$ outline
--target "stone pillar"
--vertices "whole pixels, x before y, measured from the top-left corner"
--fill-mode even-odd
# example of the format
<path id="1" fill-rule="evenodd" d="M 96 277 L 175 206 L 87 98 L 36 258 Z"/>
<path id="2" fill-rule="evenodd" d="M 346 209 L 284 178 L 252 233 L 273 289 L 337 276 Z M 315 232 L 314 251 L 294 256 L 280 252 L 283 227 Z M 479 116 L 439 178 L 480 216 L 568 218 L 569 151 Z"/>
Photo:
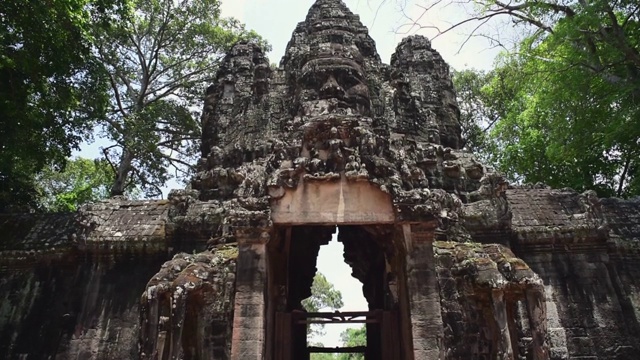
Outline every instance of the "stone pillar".
<path id="1" fill-rule="evenodd" d="M 532 337 L 533 360 L 545 360 L 549 358 L 549 348 L 547 340 L 547 328 L 546 305 L 545 296 L 543 287 L 530 289 L 526 290 L 526 301 Z"/>
<path id="2" fill-rule="evenodd" d="M 504 298 L 504 291 L 501 289 L 494 289 L 492 292 L 492 307 L 495 321 L 498 332 L 496 340 L 497 344 L 498 354 L 497 359 L 502 360 L 513 360 L 513 351 L 508 324 L 508 319 L 506 307 L 506 302 Z"/>
<path id="3" fill-rule="evenodd" d="M 412 355 L 414 360 L 429 360 L 444 359 L 443 338 L 443 325 L 441 313 L 439 288 L 435 270 L 435 264 L 433 246 L 436 224 L 431 222 L 418 224 L 403 224 L 403 229 L 407 251 L 407 284 L 409 296 L 409 303 L 413 345 Z"/>
<path id="4" fill-rule="evenodd" d="M 236 285 L 231 353 L 231 360 L 262 360 L 265 352 L 265 291 L 267 282 L 266 265 L 266 244 L 269 238 L 268 231 L 252 231 L 247 233 L 236 234 L 239 248 L 236 275 Z"/>

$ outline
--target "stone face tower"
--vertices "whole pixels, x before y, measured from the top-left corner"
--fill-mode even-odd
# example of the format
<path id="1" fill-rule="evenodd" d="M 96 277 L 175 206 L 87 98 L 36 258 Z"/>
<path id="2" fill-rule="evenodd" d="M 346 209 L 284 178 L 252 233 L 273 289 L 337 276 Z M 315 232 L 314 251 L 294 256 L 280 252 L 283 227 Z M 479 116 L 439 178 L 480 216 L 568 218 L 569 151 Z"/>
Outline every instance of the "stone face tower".
<path id="1" fill-rule="evenodd" d="M 192 187 L 199 191 L 199 201 L 215 201 L 221 208 L 219 242 L 238 242 L 239 250 L 233 309 L 231 348 L 231 359 L 302 359 L 309 356 L 300 301 L 309 296 L 319 247 L 328 242 L 337 225 L 345 250 L 344 258 L 360 281 L 369 306 L 366 359 L 436 359 L 444 355 L 446 345 L 433 244 L 437 240 L 451 242 L 451 252 L 461 243 L 507 229 L 512 218 L 505 197 L 505 180 L 460 150 L 462 145 L 458 106 L 447 66 L 425 37 L 409 37 L 400 43 L 390 65 L 381 63 L 375 44 L 358 18 L 340 0 L 317 0 L 304 21 L 297 25 L 279 68 L 273 70 L 259 48 L 252 44 L 237 44 L 225 58 L 215 83 L 208 88 L 203 117 L 202 159 Z M 528 296 L 538 301 L 523 311 L 530 316 L 534 341 L 529 352 L 538 360 L 546 357 L 543 297 L 539 281 L 523 262 L 521 268 L 505 270 L 495 264 L 518 260 L 508 249 L 495 245 L 490 252 L 480 246 L 474 249 L 496 273 L 490 276 L 497 283 L 482 291 L 494 333 L 489 356 L 513 357 L 512 340 L 509 336 L 507 306 Z"/>

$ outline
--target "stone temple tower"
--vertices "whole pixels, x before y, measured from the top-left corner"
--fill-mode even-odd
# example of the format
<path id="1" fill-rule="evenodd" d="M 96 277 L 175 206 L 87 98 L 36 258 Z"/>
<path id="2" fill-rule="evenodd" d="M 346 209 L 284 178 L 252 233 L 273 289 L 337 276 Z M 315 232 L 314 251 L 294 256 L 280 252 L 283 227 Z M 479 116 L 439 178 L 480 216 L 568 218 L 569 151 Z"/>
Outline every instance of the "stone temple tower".
<path id="1" fill-rule="evenodd" d="M 528 330 L 533 339 L 527 352 L 536 359 L 546 358 L 543 294 L 538 277 L 506 248 L 496 244 L 489 247 L 469 241 L 487 238 L 510 226 L 511 215 L 504 194 L 506 188 L 504 179 L 462 150 L 459 111 L 448 67 L 426 38 L 414 36 L 400 42 L 389 66 L 382 63 L 366 27 L 340 0 L 317 0 L 304 21 L 297 25 L 278 69 L 272 69 L 259 47 L 250 43 L 236 44 L 224 60 L 215 82 L 208 88 L 203 115 L 202 159 L 192 186 L 200 201 L 218 207 L 219 233 L 210 246 L 238 243 L 233 302 L 217 305 L 215 324 L 224 329 L 217 337 L 229 345 L 231 359 L 304 359 L 309 357 L 305 328 L 313 317 L 302 310 L 301 301 L 310 295 L 319 247 L 329 242 L 337 226 L 353 276 L 362 282 L 369 308 L 358 314 L 367 324 L 367 347 L 361 350 L 368 359 L 441 359 L 451 342 L 462 341 L 443 327 L 442 308 L 433 243 L 437 240 L 446 244 L 439 254 L 453 263 L 444 265 L 452 298 L 458 297 L 455 267 L 466 268 L 474 294 L 484 306 L 473 311 L 492 332 L 486 335 L 486 356 L 512 358 L 517 339 L 512 339 L 508 309 L 520 299 L 527 304 L 522 312 L 531 320 Z M 209 314 L 205 286 L 181 290 L 183 312 L 177 328 L 168 327 L 164 334 L 176 344 L 163 350 L 175 356 L 188 328 L 195 326 L 189 316 Z M 151 295 L 147 323 L 156 325 L 162 317 L 155 297 Z M 150 329 L 146 355 L 158 352 L 157 329 Z M 153 283 L 150 289 L 156 292 L 159 286 Z"/>

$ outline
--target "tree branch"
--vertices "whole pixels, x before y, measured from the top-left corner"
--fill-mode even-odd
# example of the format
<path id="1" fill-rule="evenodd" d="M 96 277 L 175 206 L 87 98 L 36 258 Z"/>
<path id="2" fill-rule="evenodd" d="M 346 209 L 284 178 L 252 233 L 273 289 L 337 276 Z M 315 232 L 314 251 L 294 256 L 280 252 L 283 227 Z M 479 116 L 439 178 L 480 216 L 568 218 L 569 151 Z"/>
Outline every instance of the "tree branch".
<path id="1" fill-rule="evenodd" d="M 114 174 L 117 174 L 117 168 L 111 161 L 108 156 L 108 150 L 112 148 L 117 146 L 118 145 L 113 145 L 106 148 L 102 148 L 102 151 L 104 155 L 106 160 L 109 164 Z"/>
<path id="2" fill-rule="evenodd" d="M 624 185 L 628 171 L 630 167 L 631 163 L 631 157 L 627 156 L 620 179 L 616 193 L 616 197 L 621 197 L 623 189 L 624 189 Z"/>

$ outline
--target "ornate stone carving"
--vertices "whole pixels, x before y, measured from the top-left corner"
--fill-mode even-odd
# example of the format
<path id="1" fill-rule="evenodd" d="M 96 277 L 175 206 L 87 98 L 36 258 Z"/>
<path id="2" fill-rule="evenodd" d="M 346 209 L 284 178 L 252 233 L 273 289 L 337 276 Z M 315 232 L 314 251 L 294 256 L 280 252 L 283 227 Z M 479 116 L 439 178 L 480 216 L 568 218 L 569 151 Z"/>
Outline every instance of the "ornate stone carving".
<path id="1" fill-rule="evenodd" d="M 505 195 L 506 180 L 461 149 L 460 116 L 448 67 L 426 38 L 415 36 L 403 40 L 398 46 L 390 65 L 383 64 L 376 51 L 374 42 L 358 18 L 340 0 L 318 0 L 313 4 L 305 21 L 297 25 L 279 67 L 271 70 L 262 51 L 254 44 L 237 43 L 223 61 L 215 83 L 208 88 L 203 115 L 202 159 L 192 185 L 212 208 L 193 205 L 191 214 L 181 217 L 200 228 L 206 228 L 193 211 L 218 224 L 213 244 L 237 240 L 244 251 L 246 266 L 256 272 L 251 276 L 245 271 L 236 304 L 237 309 L 249 307 L 260 313 L 267 305 L 261 302 L 266 248 L 262 237 L 270 238 L 271 211 L 277 220 L 292 223 L 303 219 L 306 225 L 367 224 L 377 219 L 388 226 L 393 223 L 429 223 L 429 233 L 413 234 L 415 242 L 407 255 L 412 273 L 429 278 L 409 281 L 410 286 L 428 286 L 430 293 L 438 293 L 431 243 L 434 239 L 465 242 L 508 229 L 511 221 L 511 212 Z M 374 253 L 359 249 L 370 241 L 366 228 L 345 228 L 342 237 L 346 247 L 345 259 L 354 267 L 354 275 L 363 281 L 365 294 L 373 310 L 402 300 L 380 296 L 386 289 L 374 277 L 403 278 L 401 250 Z M 233 331 L 236 341 L 251 338 L 254 325 L 263 322 L 262 315 L 238 316 L 246 324 Z M 307 296 L 306 288 L 313 276 L 314 263 L 305 257 L 304 264 L 298 266 L 298 275 L 304 273 L 305 281 L 288 290 Z M 418 357 L 440 351 L 429 344 L 442 338 L 437 332 L 417 341 L 414 355 Z M 293 242 L 290 253 L 315 253 L 320 246 Z M 440 326 L 440 316 L 427 317 L 415 314 L 411 321 Z M 383 204 L 390 201 L 392 209 L 380 205 L 377 212 L 362 208 L 362 203 Z M 395 271 L 389 276 L 384 270 L 385 259 L 395 258 Z M 246 350 L 254 356 L 261 356 L 238 342 L 235 355 Z M 430 298 L 427 308 L 439 313 L 438 300 Z M 427 309 L 419 301 L 410 305 L 417 312 Z M 510 345 L 505 339 L 502 354 L 511 354 Z M 295 307 L 302 298 L 294 296 L 288 305 Z M 356 199 L 360 194 L 371 197 L 368 202 Z M 389 229 L 380 245 L 388 238 L 394 233 Z M 291 207 L 305 213 L 301 215 L 291 212 Z M 505 281 L 497 272 L 495 281 Z M 345 214 L 345 210 L 364 214 Z"/>
<path id="2" fill-rule="evenodd" d="M 408 221 L 428 215 L 444 219 L 443 226 L 455 226 L 464 215 L 464 204 L 487 199 L 485 207 L 496 207 L 501 227 L 508 226 L 509 219 L 506 202 L 489 200 L 504 198 L 499 192 L 482 190 L 482 179 L 500 177 L 461 150 L 459 113 L 448 67 L 426 38 L 415 36 L 404 40 L 398 47 L 390 66 L 382 63 L 375 49 L 375 44 L 357 16 L 352 14 L 341 1 L 317 1 L 311 8 L 306 20 L 296 26 L 279 69 L 268 69 L 265 57 L 257 46 L 243 43 L 236 45 L 223 62 L 216 83 L 209 88 L 203 116 L 203 155 L 193 187 L 201 191 L 200 199 L 262 198 L 268 195 L 273 199 L 280 199 L 288 189 L 295 189 L 301 181 L 369 181 L 390 195 L 402 219 Z"/>

